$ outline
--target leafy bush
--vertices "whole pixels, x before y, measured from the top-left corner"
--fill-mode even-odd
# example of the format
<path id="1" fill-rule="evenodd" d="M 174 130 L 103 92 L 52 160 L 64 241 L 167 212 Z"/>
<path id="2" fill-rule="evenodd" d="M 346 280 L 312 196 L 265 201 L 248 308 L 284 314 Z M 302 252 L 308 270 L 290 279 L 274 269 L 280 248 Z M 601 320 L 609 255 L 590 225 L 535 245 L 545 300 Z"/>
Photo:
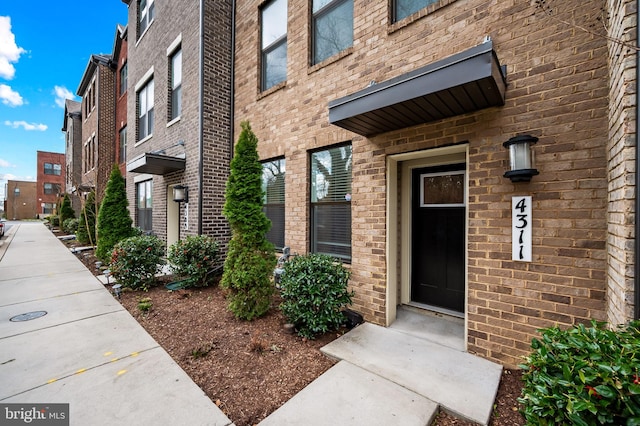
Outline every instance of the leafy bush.
<path id="1" fill-rule="evenodd" d="M 63 226 L 63 231 L 67 233 L 72 234 L 76 232 L 78 228 L 79 220 L 80 219 L 70 218 L 64 221 Z"/>
<path id="2" fill-rule="evenodd" d="M 616 330 L 605 329 L 603 323 L 592 322 L 592 327 L 587 327 L 581 324 L 567 330 L 562 330 L 556 327 L 541 330 L 541 340 L 533 339 L 531 346 L 533 350 L 521 367 L 524 371 L 522 396 L 518 399 L 524 406 L 523 412 L 528 424 L 543 425 L 571 424 L 576 425 L 592 425 L 607 424 L 632 426 L 640 424 L 640 321 L 635 321 L 626 326 L 621 326 Z"/>
<path id="3" fill-rule="evenodd" d="M 49 222 L 51 227 L 59 227 L 59 216 L 55 215 L 52 215 L 47 218 Z"/>
<path id="4" fill-rule="evenodd" d="M 155 275 L 162 269 L 162 259 L 165 253 L 164 242 L 157 237 L 153 236 L 137 236 L 125 239 L 116 244 L 112 252 L 111 261 L 109 267 L 112 275 L 118 283 L 127 288 L 147 290 L 154 283 Z"/>
<path id="5" fill-rule="evenodd" d="M 190 286 L 204 286 L 208 285 L 209 272 L 218 265 L 218 244 L 212 237 L 204 235 L 188 236 L 184 239 L 177 241 L 169 247 L 167 258 L 173 272 L 178 275 L 184 277 L 189 277 Z"/>
<path id="6" fill-rule="evenodd" d="M 348 281 L 351 273 L 341 264 L 336 262 L 331 256 L 320 254 L 310 254 L 305 256 L 298 256 L 293 258 L 285 264 L 280 284 L 283 301 L 280 307 L 284 315 L 296 328 L 299 335 L 308 338 L 313 338 L 317 335 L 338 329 L 346 320 L 341 310 L 344 306 L 352 304 L 353 292 L 348 292 Z"/>

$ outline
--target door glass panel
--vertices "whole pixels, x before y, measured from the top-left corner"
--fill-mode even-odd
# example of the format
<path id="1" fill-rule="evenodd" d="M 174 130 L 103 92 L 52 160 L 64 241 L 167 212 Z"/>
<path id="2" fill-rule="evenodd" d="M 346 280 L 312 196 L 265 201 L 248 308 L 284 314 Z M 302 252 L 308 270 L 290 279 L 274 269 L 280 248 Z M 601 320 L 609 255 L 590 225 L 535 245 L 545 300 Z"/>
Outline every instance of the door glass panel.
<path id="1" fill-rule="evenodd" d="M 459 206 L 464 205 L 464 195 L 465 191 L 464 182 L 464 172 L 454 172 L 452 173 L 446 173 L 424 174 L 420 176 L 421 188 L 421 199 L 420 201 L 421 207 L 438 206 Z"/>

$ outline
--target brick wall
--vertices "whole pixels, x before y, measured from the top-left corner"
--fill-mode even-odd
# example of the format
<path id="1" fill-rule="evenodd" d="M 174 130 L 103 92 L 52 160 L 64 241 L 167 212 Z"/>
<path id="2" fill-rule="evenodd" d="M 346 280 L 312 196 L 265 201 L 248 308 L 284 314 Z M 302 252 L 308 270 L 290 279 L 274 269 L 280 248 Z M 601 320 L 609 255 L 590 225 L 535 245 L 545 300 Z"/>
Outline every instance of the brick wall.
<path id="1" fill-rule="evenodd" d="M 37 199 L 37 182 L 30 182 L 7 180 L 6 208 L 5 213 L 7 220 L 15 220 L 34 219 L 38 213 L 39 205 Z M 18 188 L 18 193 L 15 192 Z"/>
<path id="2" fill-rule="evenodd" d="M 354 44 L 349 50 L 320 64 L 309 67 L 309 1 L 289 1 L 287 82 L 266 93 L 259 93 L 259 1 L 238 1 L 235 88 L 235 127 L 237 135 L 240 120 L 249 120 L 259 139 L 260 158 L 286 157 L 286 242 L 294 252 L 307 253 L 309 244 L 309 150 L 351 140 L 353 147 L 352 244 L 351 285 L 356 292 L 355 307 L 369 321 L 386 324 L 388 276 L 399 272 L 387 270 L 386 192 L 398 190 L 388 187 L 385 174 L 388 156 L 457 144 L 468 144 L 468 257 L 466 325 L 469 351 L 511 366 L 519 363 L 538 327 L 570 324 L 606 318 L 605 307 L 607 264 L 607 98 L 608 94 L 607 45 L 603 38 L 586 33 L 555 18 L 596 29 L 603 27 L 595 20 L 604 1 L 552 1 L 556 18 L 547 17 L 528 1 L 444 1 L 402 22 L 390 25 L 388 1 L 354 2 Z M 371 80 L 382 82 L 479 44 L 489 34 L 501 63 L 507 67 L 506 105 L 368 138 L 359 136 L 328 124 L 328 102 L 365 88 Z M 508 167 L 508 154 L 501 143 L 521 132 L 541 138 L 535 148 L 539 173 L 530 184 L 513 184 L 502 176 Z M 533 262 L 511 262 L 511 196 L 531 195 L 533 199 Z"/>
<path id="3" fill-rule="evenodd" d="M 115 143 L 114 152 L 116 161 L 119 165 L 122 175 L 126 177 L 126 155 L 121 157 L 121 148 L 124 142 L 120 137 L 120 133 L 127 125 L 127 98 L 126 81 L 121 81 L 121 69 L 127 65 L 128 42 L 127 35 L 128 31 L 123 33 L 118 32 L 116 42 L 118 44 L 117 55 L 114 59 L 116 66 L 115 75 L 115 96 L 116 100 L 115 109 Z M 121 87 L 125 86 L 121 95 Z"/>
<path id="4" fill-rule="evenodd" d="M 96 97 L 97 107 L 94 122 L 97 126 L 96 139 L 96 173 L 95 177 L 96 183 L 96 194 L 98 202 L 102 200 L 113 166 L 116 162 L 115 150 L 116 146 L 115 141 L 115 117 L 116 103 L 115 70 L 105 64 L 99 64 L 97 71 L 98 76 L 97 83 L 98 92 Z"/>
<path id="5" fill-rule="evenodd" d="M 634 276 L 634 212 L 635 184 L 634 179 L 637 134 L 635 134 L 637 77 L 636 58 L 637 53 L 633 47 L 637 45 L 636 34 L 636 1 L 608 1 L 610 37 L 623 43 L 612 42 L 608 43 L 610 63 L 609 73 L 610 81 L 609 140 L 607 147 L 609 180 L 608 227 L 608 280 L 607 319 L 612 325 L 624 323 L 633 318 Z"/>

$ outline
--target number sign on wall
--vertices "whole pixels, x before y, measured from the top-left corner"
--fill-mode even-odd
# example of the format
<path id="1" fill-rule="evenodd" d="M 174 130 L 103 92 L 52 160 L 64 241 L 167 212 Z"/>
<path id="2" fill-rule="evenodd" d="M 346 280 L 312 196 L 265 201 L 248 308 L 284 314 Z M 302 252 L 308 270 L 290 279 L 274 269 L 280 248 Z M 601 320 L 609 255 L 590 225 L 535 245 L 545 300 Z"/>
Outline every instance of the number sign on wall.
<path id="1" fill-rule="evenodd" d="M 512 199 L 512 260 L 530 262 L 532 259 L 532 217 L 531 196 L 514 196 Z"/>

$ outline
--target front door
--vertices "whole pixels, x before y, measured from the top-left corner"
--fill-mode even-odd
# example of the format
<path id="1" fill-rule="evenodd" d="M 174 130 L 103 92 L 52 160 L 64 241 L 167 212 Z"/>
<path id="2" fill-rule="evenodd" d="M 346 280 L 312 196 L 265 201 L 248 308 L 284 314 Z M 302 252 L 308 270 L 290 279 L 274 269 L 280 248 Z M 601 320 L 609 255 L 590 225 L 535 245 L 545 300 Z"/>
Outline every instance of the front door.
<path id="1" fill-rule="evenodd" d="M 464 312 L 465 278 L 465 239 L 466 215 L 465 192 L 465 164 L 449 165 L 416 169 L 412 170 L 412 193 L 411 280 L 411 301 L 458 312 Z"/>

